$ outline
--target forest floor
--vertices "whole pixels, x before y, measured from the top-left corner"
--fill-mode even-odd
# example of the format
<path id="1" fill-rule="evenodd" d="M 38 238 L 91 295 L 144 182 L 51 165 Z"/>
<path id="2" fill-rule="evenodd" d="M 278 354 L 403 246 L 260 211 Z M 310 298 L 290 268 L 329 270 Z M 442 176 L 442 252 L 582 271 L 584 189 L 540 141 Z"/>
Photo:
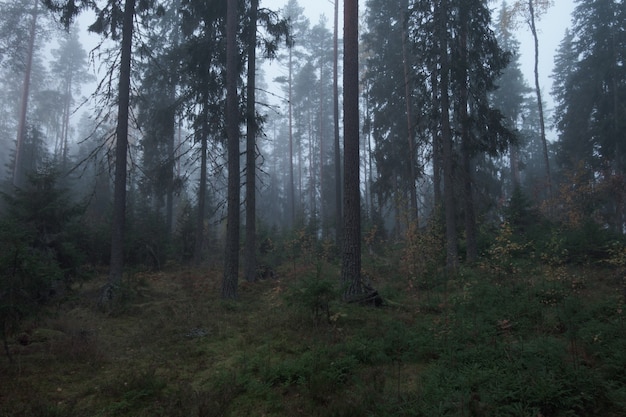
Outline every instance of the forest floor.
<path id="1" fill-rule="evenodd" d="M 178 270 L 128 275 L 121 302 L 107 311 L 98 308 L 96 300 L 105 279 L 104 275 L 77 286 L 56 309 L 23 324 L 23 330 L 8 342 L 14 362 L 0 356 L 0 416 L 485 416 L 626 416 L 626 330 L 622 282 L 601 269 L 583 267 L 495 274 L 478 269 L 464 270 L 454 279 L 443 277 L 424 280 L 404 279 L 382 267 L 369 269 L 371 280 L 386 302 L 379 308 L 341 303 L 336 295 L 337 266 L 327 263 L 285 266 L 271 279 L 239 284 L 239 298 L 235 303 L 220 300 L 221 273 L 216 270 Z"/>

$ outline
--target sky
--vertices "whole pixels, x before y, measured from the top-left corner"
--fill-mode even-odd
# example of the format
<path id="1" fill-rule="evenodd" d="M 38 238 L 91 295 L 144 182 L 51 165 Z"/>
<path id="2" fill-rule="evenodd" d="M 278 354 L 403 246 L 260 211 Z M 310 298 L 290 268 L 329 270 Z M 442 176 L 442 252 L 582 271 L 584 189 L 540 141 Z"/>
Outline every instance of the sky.
<path id="1" fill-rule="evenodd" d="M 551 112 L 554 106 L 554 102 L 550 94 L 552 86 L 551 74 L 554 66 L 554 56 L 567 28 L 571 25 L 571 16 L 575 6 L 575 0 L 553 0 L 553 4 L 548 10 L 536 23 L 539 41 L 539 75 L 542 98 L 545 104 L 547 137 L 550 142 L 556 140 L 557 134 L 552 127 L 551 118 Z M 528 86 L 534 89 L 534 40 L 527 25 L 521 25 L 515 35 L 520 43 L 520 65 Z M 324 14 L 328 20 L 329 29 L 332 30 L 332 25 L 334 10 L 334 2 L 330 0 L 298 0 L 300 6 L 304 8 L 304 13 L 313 25 L 319 22 L 320 15 Z M 276 10 L 284 7 L 288 0 L 260 0 L 260 6 Z M 494 20 L 501 5 L 501 0 L 492 0 L 489 5 L 494 9 Z M 343 1 L 339 5 L 340 37 L 342 24 Z M 366 0 L 359 0 L 360 13 L 364 13 Z M 508 5 L 514 0 L 507 0 Z"/>
<path id="2" fill-rule="evenodd" d="M 553 68 L 555 52 L 564 35 L 565 30 L 571 23 L 571 15 L 575 5 L 575 0 L 554 0 L 554 4 L 548 11 L 537 23 L 539 39 L 539 62 L 540 84 L 544 100 L 547 104 L 548 113 L 554 105 L 549 94 L 552 86 L 551 73 Z M 529 86 L 534 87 L 534 46 L 532 36 L 526 26 L 522 26 L 516 33 L 520 46 L 521 55 L 520 60 L 522 70 Z M 334 2 L 330 0 L 299 0 L 300 6 L 304 8 L 304 13 L 309 19 L 312 25 L 317 24 L 322 14 L 326 16 L 329 28 L 332 32 L 332 24 L 334 9 Z M 260 0 L 260 6 L 276 10 L 282 9 L 288 0 Z M 95 35 L 91 35 L 84 39 L 85 47 L 89 48 L 96 44 L 98 39 Z M 81 29 L 85 31 L 88 24 L 92 21 L 94 17 L 85 15 L 80 18 Z M 497 10 L 500 6 L 501 0 L 491 1 L 491 6 Z M 360 0 L 359 5 L 361 14 L 365 12 L 365 0 Z M 340 2 L 339 20 L 342 26 L 343 2 Z M 268 77 L 268 82 L 272 79 Z M 508 0 L 509 4 L 513 1 Z"/>
<path id="3" fill-rule="evenodd" d="M 564 35 L 565 29 L 571 25 L 571 15 L 575 7 L 574 0 L 554 0 L 554 4 L 548 11 L 537 23 L 539 42 L 539 65 L 540 85 L 544 99 L 548 104 L 548 112 L 552 107 L 552 101 L 549 95 L 552 84 L 551 75 L 553 67 L 555 53 Z M 521 54 L 520 61 L 523 72 L 529 85 L 534 88 L 534 42 L 531 34 L 526 25 L 522 27 L 515 33 L 520 44 L 520 50 Z M 321 14 L 326 16 L 331 26 L 334 10 L 334 2 L 330 0 L 299 0 L 300 6 L 304 8 L 304 13 L 309 19 L 312 26 L 317 23 Z M 282 8 L 288 0 L 261 0 L 260 5 L 275 10 Z M 491 1 L 491 8 L 500 9 L 501 1 Z M 365 0 L 360 0 L 359 5 L 361 14 L 365 11 Z M 340 25 L 342 20 L 342 2 L 339 3 L 340 9 L 339 13 Z M 506 2 L 511 4 L 512 0 Z"/>

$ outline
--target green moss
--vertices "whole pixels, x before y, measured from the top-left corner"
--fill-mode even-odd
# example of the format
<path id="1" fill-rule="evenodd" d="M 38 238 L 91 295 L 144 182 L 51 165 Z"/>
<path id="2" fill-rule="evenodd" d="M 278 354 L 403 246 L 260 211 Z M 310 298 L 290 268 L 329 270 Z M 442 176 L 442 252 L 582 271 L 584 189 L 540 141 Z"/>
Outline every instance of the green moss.
<path id="1" fill-rule="evenodd" d="M 571 287 L 572 275 L 565 269 L 557 276 L 541 276 L 534 268 L 531 276 L 511 276 L 506 282 L 479 269 L 466 269 L 459 276 L 446 279 L 426 297 L 417 296 L 396 277 L 386 280 L 376 276 L 378 287 L 402 293 L 402 302 L 375 309 L 330 301 L 331 321 L 316 321 L 310 309 L 318 285 L 294 276 L 242 285 L 238 302 L 221 303 L 218 292 L 219 274 L 159 274 L 144 276 L 143 296 L 134 293 L 128 300 L 124 313 L 106 316 L 94 308 L 91 295 L 103 282 L 86 282 L 72 302 L 55 316 L 23 324 L 34 341 L 25 345 L 10 343 L 17 364 L 0 364 L 1 415 L 151 416 L 348 415 L 404 416 L 427 415 L 454 416 L 481 413 L 485 415 L 612 415 L 625 404 L 626 376 L 623 300 L 608 282 L 595 286 L 595 272 L 576 271 L 587 277 L 584 287 Z M 332 281 L 335 277 L 316 270 L 307 266 L 310 279 Z M 549 289 L 559 290 L 561 298 L 549 303 L 544 302 Z"/>

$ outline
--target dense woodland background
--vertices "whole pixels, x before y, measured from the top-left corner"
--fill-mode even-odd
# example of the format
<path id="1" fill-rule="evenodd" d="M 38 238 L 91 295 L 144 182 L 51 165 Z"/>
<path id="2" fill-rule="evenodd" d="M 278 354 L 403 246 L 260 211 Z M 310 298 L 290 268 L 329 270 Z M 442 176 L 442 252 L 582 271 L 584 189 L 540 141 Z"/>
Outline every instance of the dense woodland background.
<path id="1" fill-rule="evenodd" d="M 624 345 L 622 308 L 626 297 L 626 125 L 626 3 L 616 0 L 577 0 L 570 24 L 555 54 L 552 91 L 541 91 L 537 61 L 531 81 L 520 70 L 520 46 L 514 33 L 526 29 L 534 39 L 535 61 L 543 43 L 536 26 L 552 3 L 547 0 L 511 0 L 500 3 L 481 0 L 362 0 L 359 19 L 344 19 L 346 29 L 337 26 L 345 5 L 336 3 L 333 19 L 310 22 L 296 0 L 275 11 L 264 8 L 262 1 L 118 0 L 100 1 L 15 0 L 0 2 L 0 175 L 0 316 L 5 352 L 10 359 L 27 320 L 38 320 L 85 285 L 98 288 L 95 305 L 118 318 L 137 291 L 137 277 L 188 274 L 213 282 L 216 272 L 222 284 L 199 285 L 207 297 L 258 303 L 278 288 L 290 294 L 285 303 L 310 309 L 318 332 L 320 322 L 331 321 L 333 344 L 338 340 L 337 323 L 343 313 L 331 314 L 333 300 L 386 304 L 403 311 L 387 319 L 367 317 L 382 326 L 413 323 L 414 315 L 431 314 L 448 327 L 449 313 L 473 315 L 475 330 L 478 305 L 502 299 L 513 301 L 517 290 L 528 291 L 528 304 L 562 308 L 555 317 L 534 311 L 518 314 L 540 317 L 523 329 L 556 334 L 565 341 L 564 358 L 580 378 L 582 366 L 593 370 L 596 390 L 565 411 L 534 403 L 505 415 L 592 415 L 592 409 L 614 412 L 626 404 L 622 356 L 611 363 L 611 372 L 585 356 L 579 324 L 566 326 L 564 317 L 582 311 L 585 297 L 606 302 L 604 324 L 613 323 L 611 349 Z M 419 342 L 398 326 L 384 353 L 389 363 L 398 365 L 398 408 L 404 362 L 425 363 L 449 350 L 448 338 L 420 357 L 403 357 Z M 480 383 L 464 381 L 449 415 L 504 415 L 474 397 Z M 89 30 L 102 40 L 92 51 L 84 48 L 74 21 L 85 14 L 93 17 Z M 514 312 L 490 317 L 497 337 L 511 335 Z M 310 369 L 302 375 L 268 377 L 267 384 L 297 385 L 300 376 L 312 384 Z M 358 25 L 358 51 L 343 40 Z M 240 295 L 241 281 L 265 286 Z M 239 377 L 254 379 L 247 363 Z M 486 298 L 472 307 L 465 303 L 479 295 Z M 95 93 L 85 97 L 84 87 L 96 84 Z M 239 315 L 237 304 L 225 304 Z M 267 365 L 262 372 L 280 372 Z M 346 2 L 347 13 L 357 2 Z M 614 396 L 600 398 L 603 390 Z"/>

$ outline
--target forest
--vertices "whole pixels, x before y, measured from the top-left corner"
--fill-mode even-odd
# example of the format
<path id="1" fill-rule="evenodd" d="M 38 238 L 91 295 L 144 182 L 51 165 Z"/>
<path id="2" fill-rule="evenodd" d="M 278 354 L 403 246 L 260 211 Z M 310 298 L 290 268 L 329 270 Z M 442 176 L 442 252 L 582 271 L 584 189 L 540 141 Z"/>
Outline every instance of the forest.
<path id="1" fill-rule="evenodd" d="M 0 406 L 2 416 L 624 416 L 626 409 L 626 4 L 621 0 L 577 0 L 548 74 L 540 74 L 541 22 L 555 2 L 547 0 L 333 0 L 333 14 L 312 22 L 297 0 L 272 10 L 257 0 L 0 0 Z M 534 59 L 534 73 L 525 75 L 520 62 L 525 53 Z M 517 35 L 524 32 L 533 40 L 532 50 L 522 50 Z M 553 80 L 548 91 L 539 80 L 547 75 Z"/>

